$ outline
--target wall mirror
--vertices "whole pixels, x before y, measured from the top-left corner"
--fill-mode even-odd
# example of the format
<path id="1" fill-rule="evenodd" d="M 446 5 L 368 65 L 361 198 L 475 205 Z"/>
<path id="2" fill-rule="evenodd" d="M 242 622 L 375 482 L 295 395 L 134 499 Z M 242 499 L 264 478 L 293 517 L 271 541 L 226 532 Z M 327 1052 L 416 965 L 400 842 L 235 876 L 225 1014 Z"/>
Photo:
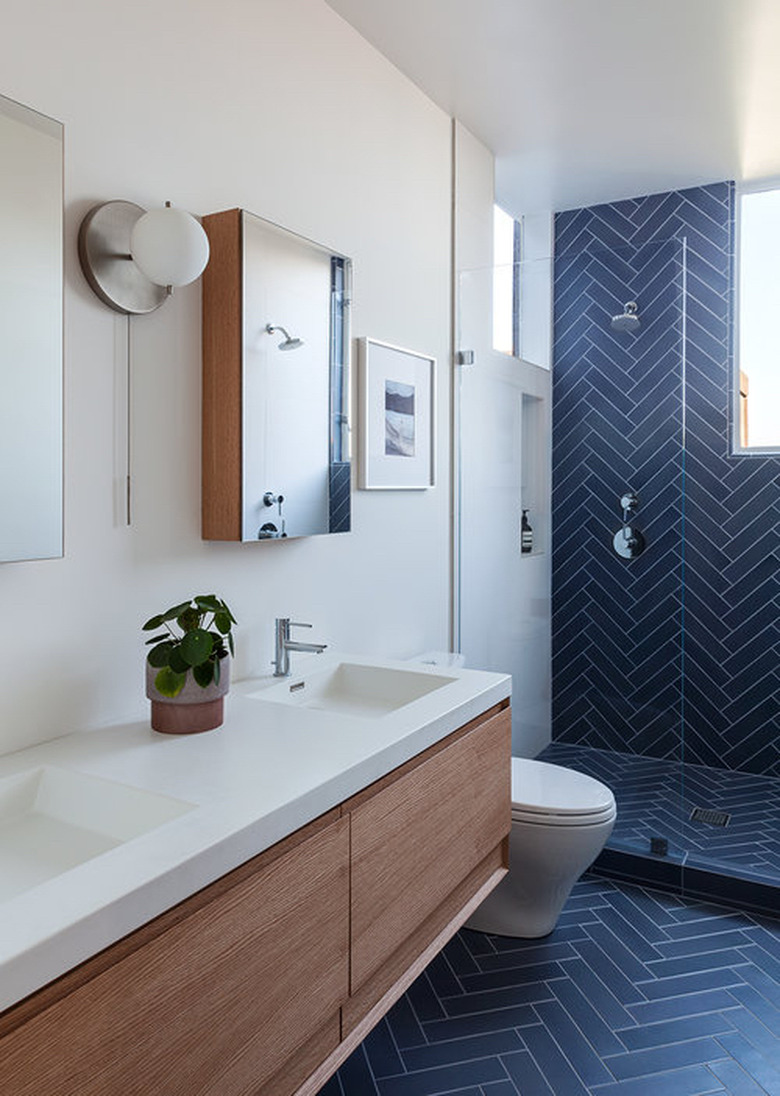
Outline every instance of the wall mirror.
<path id="1" fill-rule="evenodd" d="M 61 557 L 63 553 L 63 304 L 63 125 L 0 95 L 0 325 L 0 372 L 3 392 L 0 415 L 0 560 L 7 561 Z"/>
<path id="2" fill-rule="evenodd" d="M 212 255 L 203 277 L 203 535 L 205 539 L 252 541 L 346 532 L 350 529 L 349 359 L 351 263 L 348 258 L 243 210 L 231 210 L 203 217 Z"/>

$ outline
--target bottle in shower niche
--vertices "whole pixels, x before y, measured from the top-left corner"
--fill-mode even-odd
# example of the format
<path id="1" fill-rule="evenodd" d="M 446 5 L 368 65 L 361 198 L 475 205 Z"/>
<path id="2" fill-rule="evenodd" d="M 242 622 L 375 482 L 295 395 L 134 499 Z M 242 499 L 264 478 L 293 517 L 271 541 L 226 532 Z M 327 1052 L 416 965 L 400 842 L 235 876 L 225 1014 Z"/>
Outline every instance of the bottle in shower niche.
<path id="1" fill-rule="evenodd" d="M 528 520 L 528 509 L 522 509 L 520 536 L 521 544 L 521 554 L 528 554 L 532 552 L 533 546 L 533 530 Z"/>

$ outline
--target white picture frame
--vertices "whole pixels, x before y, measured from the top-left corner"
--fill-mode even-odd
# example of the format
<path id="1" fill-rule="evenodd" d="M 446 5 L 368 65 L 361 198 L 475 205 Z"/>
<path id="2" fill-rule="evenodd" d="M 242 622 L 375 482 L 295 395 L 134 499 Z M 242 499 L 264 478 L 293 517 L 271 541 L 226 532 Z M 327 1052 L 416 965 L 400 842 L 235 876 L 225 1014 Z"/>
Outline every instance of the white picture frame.
<path id="1" fill-rule="evenodd" d="M 435 414 L 436 358 L 371 338 L 358 339 L 360 435 L 359 488 L 369 490 L 419 490 L 435 487 Z"/>

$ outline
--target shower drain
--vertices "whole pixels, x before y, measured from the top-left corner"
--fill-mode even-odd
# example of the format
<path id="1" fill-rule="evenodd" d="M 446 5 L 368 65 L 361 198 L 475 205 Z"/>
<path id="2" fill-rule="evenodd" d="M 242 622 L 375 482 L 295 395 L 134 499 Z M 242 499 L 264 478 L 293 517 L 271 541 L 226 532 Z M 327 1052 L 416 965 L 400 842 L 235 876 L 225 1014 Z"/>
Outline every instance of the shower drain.
<path id="1" fill-rule="evenodd" d="M 731 817 L 730 813 L 709 809 L 695 807 L 691 812 L 689 820 L 715 826 L 725 827 L 729 824 Z"/>

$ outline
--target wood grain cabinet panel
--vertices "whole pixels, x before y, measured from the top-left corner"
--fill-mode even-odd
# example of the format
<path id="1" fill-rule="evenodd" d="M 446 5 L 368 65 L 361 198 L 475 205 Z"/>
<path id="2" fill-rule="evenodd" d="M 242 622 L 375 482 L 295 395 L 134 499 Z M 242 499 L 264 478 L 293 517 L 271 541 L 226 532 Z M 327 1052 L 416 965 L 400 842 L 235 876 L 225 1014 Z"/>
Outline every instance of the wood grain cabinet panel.
<path id="1" fill-rule="evenodd" d="M 203 308 L 202 320 L 202 535 L 204 539 L 240 541 L 242 537 L 241 497 L 242 485 L 242 376 L 243 362 L 242 327 L 242 271 L 243 253 L 240 209 L 204 216 L 202 223 L 210 242 L 211 257 L 202 277 Z"/>
<path id="2" fill-rule="evenodd" d="M 500 844 L 509 832 L 511 813 L 510 769 L 509 765 L 511 722 L 508 708 L 452 742 L 351 810 L 352 881 L 351 892 L 351 993 L 355 993 L 447 899 Z"/>
<path id="3" fill-rule="evenodd" d="M 510 822 L 510 711 L 502 703 L 295 833 L 0 1015 L 0 1095 L 24 1096 L 313 1096 L 505 873 Z"/>
<path id="4" fill-rule="evenodd" d="M 214 898 L 7 1034 L 0 1042 L 0 1093 L 16 1096 L 269 1096 L 283 1096 L 294 1091 L 316 1062 L 304 1066 L 304 1075 L 284 1064 L 308 1057 L 303 1048 L 315 1046 L 318 1061 L 336 1049 L 340 1036 L 339 1008 L 347 993 L 348 945 L 349 823 L 342 817 Z"/>

